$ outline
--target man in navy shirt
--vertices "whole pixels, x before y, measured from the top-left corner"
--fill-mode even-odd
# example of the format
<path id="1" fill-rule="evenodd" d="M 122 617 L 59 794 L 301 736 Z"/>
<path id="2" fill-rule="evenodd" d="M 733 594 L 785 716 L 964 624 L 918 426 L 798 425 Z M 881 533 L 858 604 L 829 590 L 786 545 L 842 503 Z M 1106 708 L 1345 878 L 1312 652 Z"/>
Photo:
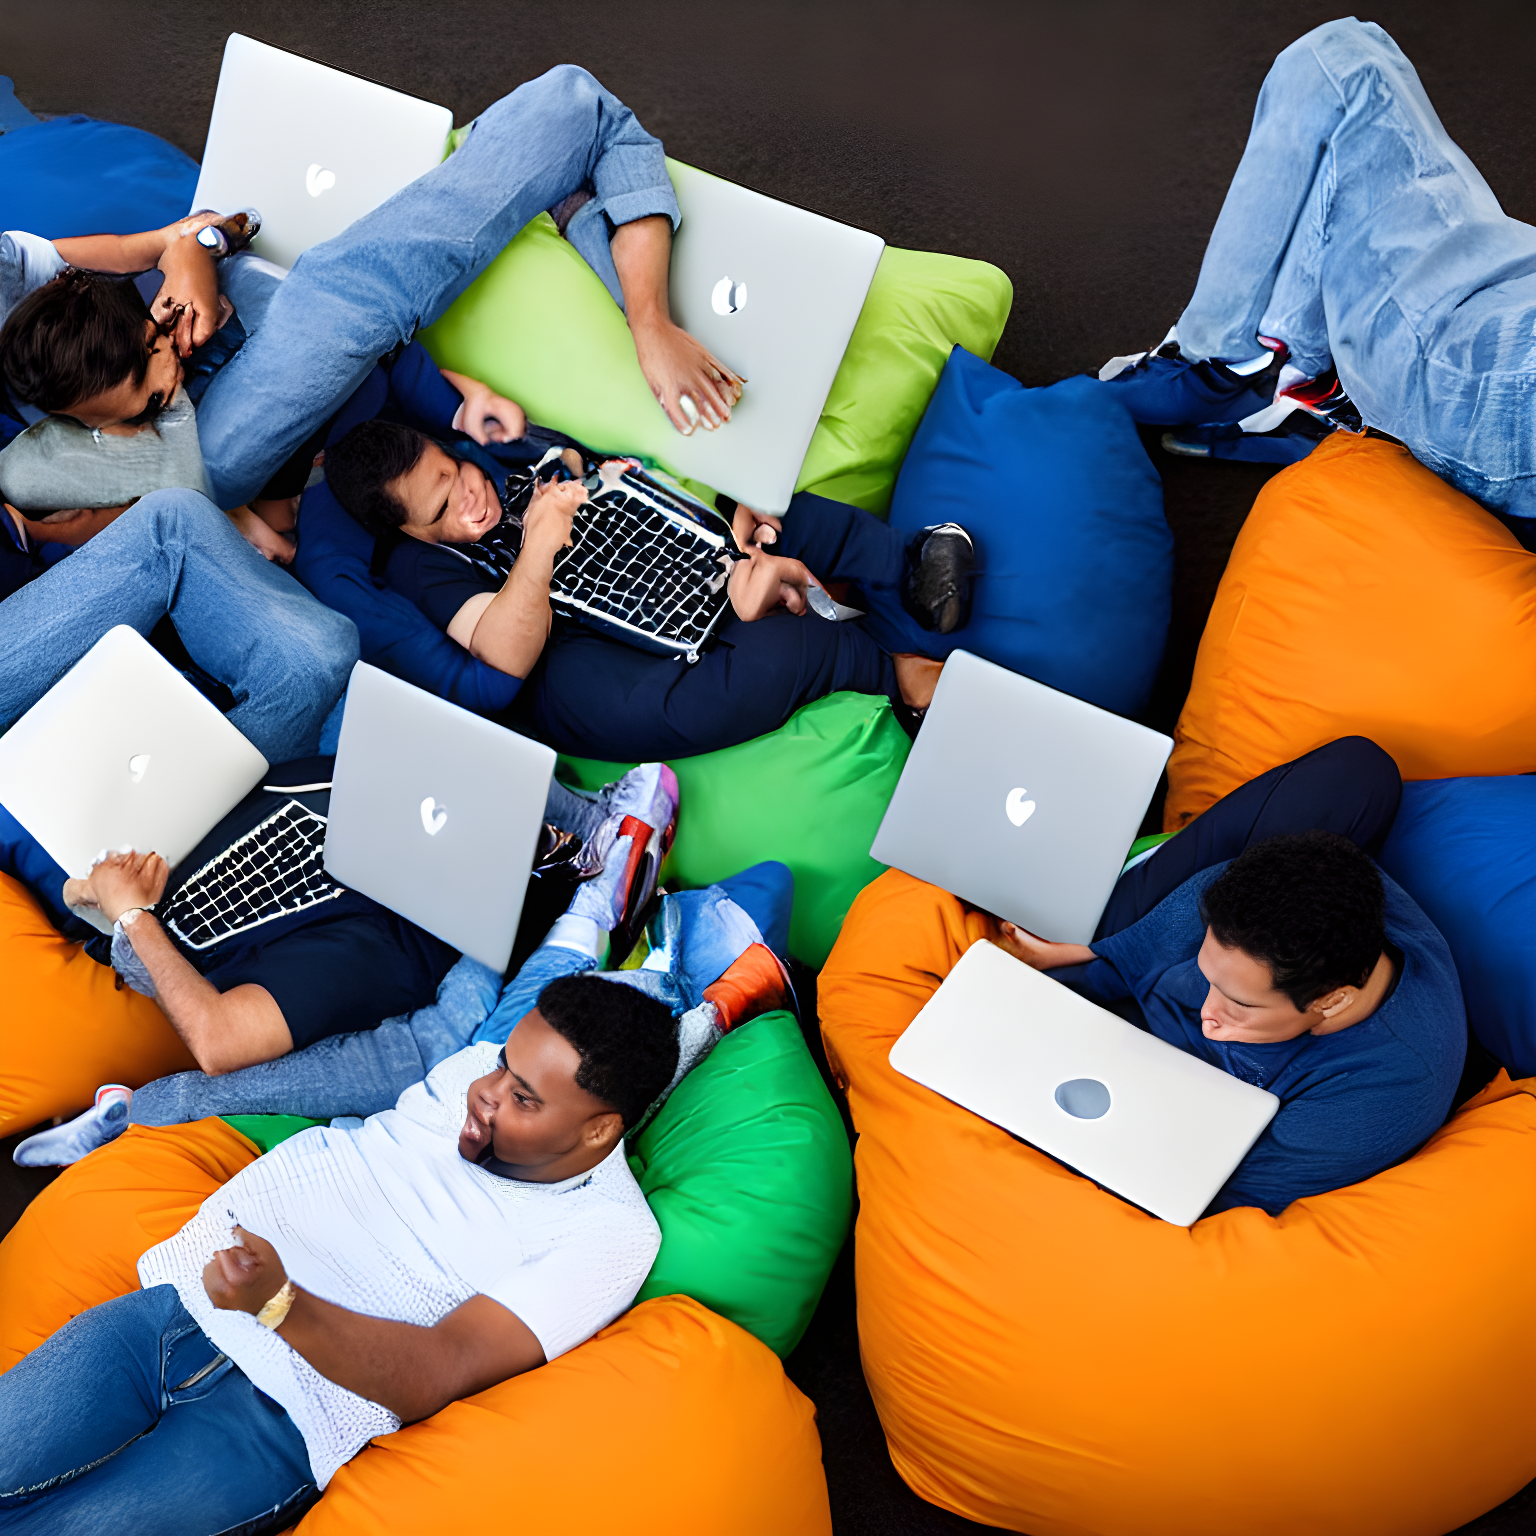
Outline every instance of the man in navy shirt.
<path id="1" fill-rule="evenodd" d="M 1360 1182 L 1409 1154 L 1441 1124 L 1451 1106 L 1465 1058 L 1466 1026 L 1460 987 L 1447 945 L 1412 899 L 1379 871 L 1368 853 L 1389 831 L 1401 785 L 1388 754 L 1359 738 L 1347 738 L 1267 773 L 1216 805 L 1121 881 L 1092 946 L 1048 943 L 1005 922 L 1004 941 L 1016 955 L 1172 1044 L 1280 1097 L 1279 1112 L 1212 1203 L 1212 1211 L 1253 1204 L 1275 1216 L 1296 1199 Z"/>

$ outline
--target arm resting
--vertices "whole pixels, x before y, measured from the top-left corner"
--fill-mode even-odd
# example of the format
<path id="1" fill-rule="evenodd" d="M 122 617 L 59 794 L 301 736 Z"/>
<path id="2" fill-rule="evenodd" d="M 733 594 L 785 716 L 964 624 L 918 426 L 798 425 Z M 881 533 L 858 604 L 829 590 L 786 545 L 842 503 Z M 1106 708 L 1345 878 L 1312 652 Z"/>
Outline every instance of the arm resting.
<path id="1" fill-rule="evenodd" d="M 342 1386 L 391 1410 L 406 1424 L 429 1417 L 457 1399 L 474 1394 L 545 1363 L 545 1355 L 536 1335 L 513 1313 L 489 1297 L 477 1294 L 429 1328 L 371 1317 L 344 1309 L 300 1289 L 278 1333 L 320 1373 Z"/>

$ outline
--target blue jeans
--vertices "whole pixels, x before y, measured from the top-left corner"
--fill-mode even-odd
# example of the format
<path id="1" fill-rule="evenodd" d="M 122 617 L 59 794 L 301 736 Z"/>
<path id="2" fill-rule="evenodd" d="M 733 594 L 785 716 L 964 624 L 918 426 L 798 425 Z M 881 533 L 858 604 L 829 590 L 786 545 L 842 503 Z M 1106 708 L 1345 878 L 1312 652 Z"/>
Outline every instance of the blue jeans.
<path id="1" fill-rule="evenodd" d="M 216 500 L 228 507 L 255 496 L 278 467 L 358 388 L 379 359 L 438 318 L 532 218 L 587 185 L 595 194 L 569 224 L 566 235 L 622 303 L 608 243 L 612 227 L 653 214 L 680 221 L 660 142 L 644 131 L 629 110 L 585 71 L 565 64 L 520 87 L 482 113 L 458 151 L 335 238 L 306 252 L 271 294 L 264 315 L 243 320 L 251 338 L 209 384 L 198 408 L 199 439 Z"/>
<path id="2" fill-rule="evenodd" d="M 1367 423 L 1402 439 L 1422 462 L 1483 504 L 1515 515 L 1536 516 L 1536 229 L 1505 216 L 1489 186 L 1442 127 L 1411 64 L 1381 27 L 1350 18 L 1321 25 L 1279 54 L 1261 90 L 1247 146 L 1208 245 L 1194 294 L 1176 329 L 1185 358 L 1237 361 L 1258 355 L 1261 335 L 1284 341 L 1297 367 L 1314 376 L 1332 365 Z"/>
<path id="3" fill-rule="evenodd" d="M 76 551 L 0 604 L 0 730 L 13 724 L 111 628 L 124 623 L 145 635 L 168 613 L 196 664 L 231 690 L 237 702 L 227 717 L 272 763 L 314 754 L 321 726 L 343 690 L 359 650 L 353 622 L 320 604 L 287 572 L 264 559 L 205 497 L 185 489 L 154 491 Z"/>
<path id="4" fill-rule="evenodd" d="M 448 1056 L 476 1041 L 504 1042 L 514 1025 L 533 1008 L 543 987 L 555 978 L 595 970 L 596 960 L 573 949 L 544 945 L 534 952 L 504 989 L 496 973 L 471 959 L 461 959 L 445 979 L 433 1005 L 381 1023 L 378 1029 L 333 1037 L 265 1063 L 215 1077 L 187 1071 L 136 1089 L 129 1116 L 132 1123 L 162 1126 L 227 1114 L 292 1113 L 317 1118 L 373 1114 L 393 1106 L 401 1093 Z M 793 881 L 786 866 L 768 862 L 706 889 L 666 896 L 659 923 L 668 969 L 611 972 L 611 979 L 643 989 L 679 1013 L 698 1005 L 705 991 L 738 956 L 739 929 L 718 915 L 720 901 L 734 900 L 777 953 L 786 949 Z"/>
<path id="5" fill-rule="evenodd" d="M 162 1285 L 113 1299 L 78 1315 L 0 1378 L 0 1531 L 56 1536 L 97 1536 L 104 1531 L 153 1532 L 158 1536 L 254 1536 L 293 1524 L 317 1495 L 304 1440 L 286 1412 L 216 1351 L 179 1302 L 174 1287 Z"/>

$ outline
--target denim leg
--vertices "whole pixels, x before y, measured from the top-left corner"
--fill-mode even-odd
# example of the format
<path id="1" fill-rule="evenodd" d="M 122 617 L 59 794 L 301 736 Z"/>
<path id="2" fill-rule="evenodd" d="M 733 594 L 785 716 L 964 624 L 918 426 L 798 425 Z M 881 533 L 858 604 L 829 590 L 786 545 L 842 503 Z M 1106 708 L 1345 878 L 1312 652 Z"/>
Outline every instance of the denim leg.
<path id="1" fill-rule="evenodd" d="M 378 359 L 437 319 L 531 218 L 588 184 L 600 205 L 582 223 L 591 232 L 653 214 L 679 218 L 660 143 L 642 129 L 632 113 L 584 70 L 565 64 L 522 86 L 481 114 L 460 150 L 333 239 L 306 252 L 274 294 L 259 330 L 209 386 L 198 411 L 200 442 L 216 498 L 228 506 L 248 501 L 317 426 L 356 390 Z"/>
<path id="2" fill-rule="evenodd" d="M 1368 423 L 1402 438 L 1425 463 L 1489 504 L 1530 516 L 1536 464 L 1536 414 L 1531 409 L 1532 334 L 1536 313 L 1536 230 L 1505 215 L 1488 185 L 1441 125 L 1411 64 L 1380 27 L 1348 18 L 1319 27 L 1281 52 L 1261 92 L 1250 138 L 1207 249 L 1194 295 L 1177 325 L 1185 357 L 1234 360 L 1255 355 L 1261 333 L 1286 342 L 1303 371 L 1322 370 L 1331 356 L 1344 386 Z"/>
<path id="3" fill-rule="evenodd" d="M 232 1363 L 222 1362 L 191 1388 L 175 1389 L 219 1357 L 167 1285 L 113 1299 L 81 1314 L 0 1378 L 0 1531 L 56 1536 L 95 1536 L 103 1530 L 136 1530 L 183 1536 L 235 1531 L 268 1515 L 272 1531 L 296 1518 L 314 1495 L 314 1480 L 301 1434 L 279 1405 L 257 1391 Z"/>
<path id="4" fill-rule="evenodd" d="M 218 263 L 219 289 L 235 307 L 236 314 L 249 338 L 264 322 L 268 308 L 285 274 L 284 269 L 246 250 Z"/>
<path id="5" fill-rule="evenodd" d="M 1118 880 L 1095 936 L 1104 938 L 1131 926 L 1198 871 L 1234 858 L 1252 844 L 1274 836 L 1318 829 L 1337 832 L 1376 856 L 1390 831 L 1401 799 L 1401 778 L 1393 758 L 1373 742 L 1358 736 L 1339 739 L 1263 774 L 1224 797 Z"/>
<path id="6" fill-rule="evenodd" d="M 560 977 L 582 974 L 597 969 L 596 958 L 570 948 L 544 944 L 531 954 L 513 979 L 507 983 L 493 1012 L 475 1030 L 469 1042 L 504 1044 L 514 1026 L 533 1009 L 544 986 Z"/>
<path id="7" fill-rule="evenodd" d="M 134 1092 L 129 1122 L 155 1126 L 178 1124 L 217 1115 L 283 1113 L 326 1119 L 344 1115 L 368 1116 L 394 1106 L 403 1090 L 422 1080 L 440 1062 L 467 1045 L 496 1002 L 500 978 L 488 968 L 467 957 L 457 962 L 440 984 L 434 1004 L 382 1022 L 376 1029 L 329 1037 L 277 1059 L 218 1076 L 189 1071 L 152 1082 Z"/>
<path id="8" fill-rule="evenodd" d="M 124 623 L 145 635 L 168 613 L 197 665 L 232 690 L 238 703 L 227 718 L 273 763 L 313 754 L 322 723 L 344 688 L 359 651 L 352 621 L 317 602 L 292 576 L 258 554 L 207 499 L 189 490 L 163 490 L 148 495 L 78 550 L 0 604 L 0 728 L 11 725 L 112 627 Z"/>

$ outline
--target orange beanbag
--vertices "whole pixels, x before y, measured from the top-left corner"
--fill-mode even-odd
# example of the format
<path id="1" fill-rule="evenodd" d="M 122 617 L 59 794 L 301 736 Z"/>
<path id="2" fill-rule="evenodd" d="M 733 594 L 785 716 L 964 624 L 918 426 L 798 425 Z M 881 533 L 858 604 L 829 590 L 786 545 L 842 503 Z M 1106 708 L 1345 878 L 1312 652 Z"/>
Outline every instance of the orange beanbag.
<path id="1" fill-rule="evenodd" d="M 622 1530 L 629 1536 L 831 1536 L 830 1514 L 813 1406 L 787 1379 L 775 1354 L 748 1333 L 686 1297 L 672 1296 L 645 1301 L 589 1341 L 538 1370 L 453 1405 L 366 1448 L 335 1476 L 321 1501 L 298 1526 L 299 1536 L 454 1536 L 484 1524 L 491 1484 L 497 1507 L 511 1499 L 518 1528 L 558 1536 Z M 83 1308 L 136 1288 L 136 1258 L 179 1228 L 211 1192 L 257 1155 L 256 1146 L 219 1119 L 166 1128 L 130 1127 L 123 1137 L 71 1167 L 36 1198 L 0 1246 L 0 1371 L 11 1365 Z"/>
<path id="2" fill-rule="evenodd" d="M 20 882 L 0 874 L 0 1137 L 88 1107 L 99 1085 L 119 1081 L 133 1087 L 171 1073 L 195 1069 L 196 1063 L 155 1003 L 125 987 L 119 989 L 114 972 L 87 956 L 80 945 L 64 939 Z"/>
<path id="3" fill-rule="evenodd" d="M 1191 689 L 1176 730 L 1164 824 L 1171 831 L 1258 774 L 1344 735 L 1364 734 L 1392 753 L 1405 779 L 1517 774 L 1536 770 L 1536 561 L 1500 523 L 1393 443 L 1338 433 L 1271 480 L 1260 494 L 1236 542 L 1202 637 Z"/>
<path id="4" fill-rule="evenodd" d="M 863 1363 L 897 1469 L 919 1495 L 967 1518 L 1041 1536 L 1440 1536 L 1508 1498 L 1536 1472 L 1536 1079 L 1513 1084 L 1503 1075 L 1406 1162 L 1354 1187 L 1295 1203 L 1277 1219 L 1251 1208 L 1223 1212 L 1184 1230 L 1153 1218 L 890 1068 L 890 1047 L 962 953 L 996 926 L 948 895 L 892 870 L 857 898 L 818 985 L 823 1030 L 834 1069 L 847 1081 L 856 1131 L 858 1316 Z"/>

